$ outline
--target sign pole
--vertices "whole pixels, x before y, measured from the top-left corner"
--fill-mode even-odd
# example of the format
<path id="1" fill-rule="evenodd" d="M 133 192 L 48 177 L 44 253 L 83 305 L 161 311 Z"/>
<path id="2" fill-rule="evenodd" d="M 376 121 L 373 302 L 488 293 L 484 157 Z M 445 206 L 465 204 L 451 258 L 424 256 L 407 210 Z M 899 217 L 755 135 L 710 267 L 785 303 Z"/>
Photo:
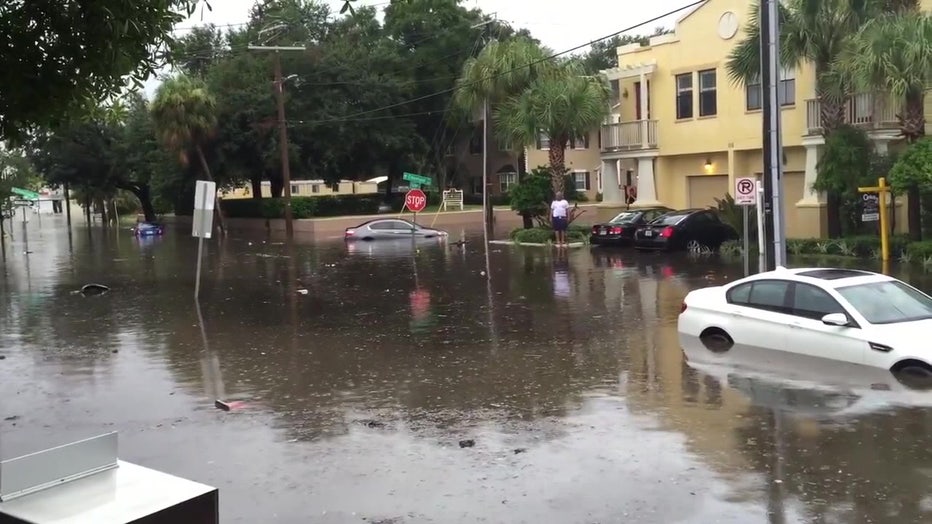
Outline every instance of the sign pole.
<path id="1" fill-rule="evenodd" d="M 204 239 L 203 235 L 198 236 L 197 264 L 196 269 L 196 278 L 194 296 L 196 300 L 199 296 L 199 292 L 200 286 Z M 202 200 L 199 207 L 202 209 L 206 207 L 206 196 L 207 191 L 202 191 Z"/>
<path id="2" fill-rule="evenodd" d="M 749 276 L 749 257 L 750 259 L 749 250 L 749 211 L 748 206 L 743 206 L 743 252 L 744 274 L 745 276 Z"/>
<path id="3" fill-rule="evenodd" d="M 891 191 L 891 187 L 887 185 L 884 177 L 879 177 L 877 186 L 873 187 L 859 187 L 858 192 L 863 194 L 876 193 L 878 203 L 875 217 L 873 209 L 867 210 L 867 208 L 862 216 L 862 221 L 879 220 L 881 248 L 881 256 L 885 271 L 890 257 L 889 248 L 888 213 L 889 211 L 886 204 L 887 196 Z"/>
<path id="4" fill-rule="evenodd" d="M 208 181 L 197 181 L 195 192 L 194 218 L 192 228 L 192 236 L 198 237 L 198 244 L 195 287 L 194 294 L 195 300 L 199 298 L 203 252 L 204 238 L 210 238 L 212 234 L 212 226 L 214 207 L 216 200 L 216 183 Z"/>

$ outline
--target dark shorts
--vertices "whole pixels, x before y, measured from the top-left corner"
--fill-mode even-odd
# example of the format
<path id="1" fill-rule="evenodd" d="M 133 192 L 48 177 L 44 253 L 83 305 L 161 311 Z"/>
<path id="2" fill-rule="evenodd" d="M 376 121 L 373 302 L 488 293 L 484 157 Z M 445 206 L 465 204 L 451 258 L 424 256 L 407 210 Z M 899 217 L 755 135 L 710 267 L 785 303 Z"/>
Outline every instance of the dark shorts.
<path id="1" fill-rule="evenodd" d="M 568 222 L 566 217 L 553 217 L 552 220 L 553 230 L 558 232 L 562 232 L 567 230 Z"/>

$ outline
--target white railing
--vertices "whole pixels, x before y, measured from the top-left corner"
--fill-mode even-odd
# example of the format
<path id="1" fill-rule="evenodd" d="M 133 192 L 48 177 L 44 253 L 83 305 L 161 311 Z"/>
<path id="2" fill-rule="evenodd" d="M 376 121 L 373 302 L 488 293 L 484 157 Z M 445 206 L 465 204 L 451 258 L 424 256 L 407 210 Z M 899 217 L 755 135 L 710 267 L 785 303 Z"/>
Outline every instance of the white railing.
<path id="1" fill-rule="evenodd" d="M 606 124 L 601 127 L 601 151 L 635 150 L 640 149 L 653 149 L 658 147 L 657 130 L 657 120 L 639 120 L 635 121 Z"/>
<path id="2" fill-rule="evenodd" d="M 897 115 L 901 110 L 902 103 L 889 95 L 869 93 L 858 93 L 850 97 L 844 108 L 844 123 L 867 129 L 894 129 L 900 127 Z M 806 123 L 808 134 L 818 134 L 822 129 L 821 103 L 819 99 L 807 99 L 806 104 Z"/>

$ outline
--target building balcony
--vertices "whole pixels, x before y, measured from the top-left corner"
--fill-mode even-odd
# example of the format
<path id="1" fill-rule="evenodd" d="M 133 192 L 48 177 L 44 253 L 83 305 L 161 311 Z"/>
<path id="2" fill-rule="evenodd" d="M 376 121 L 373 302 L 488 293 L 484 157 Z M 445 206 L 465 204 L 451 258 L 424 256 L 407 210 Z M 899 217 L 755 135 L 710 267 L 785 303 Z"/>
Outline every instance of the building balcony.
<path id="1" fill-rule="evenodd" d="M 658 120 L 638 120 L 634 121 L 608 124 L 603 125 L 601 131 L 601 152 L 607 152 L 628 151 L 654 149 L 658 148 Z"/>
<path id="2" fill-rule="evenodd" d="M 901 110 L 902 104 L 889 96 L 870 93 L 861 93 L 853 95 L 847 102 L 844 113 L 845 123 L 857 127 L 867 130 L 888 129 L 898 129 L 900 125 L 897 115 Z M 806 104 L 806 116 L 807 134 L 814 135 L 821 133 L 822 129 L 822 120 L 820 99 L 807 99 Z"/>

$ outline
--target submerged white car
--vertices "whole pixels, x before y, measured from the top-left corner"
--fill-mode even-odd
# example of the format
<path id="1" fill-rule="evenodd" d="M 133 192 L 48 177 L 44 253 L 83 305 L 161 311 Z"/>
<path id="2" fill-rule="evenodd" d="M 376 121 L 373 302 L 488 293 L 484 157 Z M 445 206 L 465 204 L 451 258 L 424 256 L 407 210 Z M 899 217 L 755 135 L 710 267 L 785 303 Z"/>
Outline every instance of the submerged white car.
<path id="1" fill-rule="evenodd" d="M 721 286 L 705 288 L 690 292 L 684 300 L 678 322 L 679 337 L 697 337 L 710 342 L 707 347 L 726 352 L 733 346 L 747 346 L 885 369 L 898 373 L 906 373 L 924 376 L 932 375 L 932 297 L 895 278 L 861 270 L 820 268 L 781 269 L 758 274 Z"/>

